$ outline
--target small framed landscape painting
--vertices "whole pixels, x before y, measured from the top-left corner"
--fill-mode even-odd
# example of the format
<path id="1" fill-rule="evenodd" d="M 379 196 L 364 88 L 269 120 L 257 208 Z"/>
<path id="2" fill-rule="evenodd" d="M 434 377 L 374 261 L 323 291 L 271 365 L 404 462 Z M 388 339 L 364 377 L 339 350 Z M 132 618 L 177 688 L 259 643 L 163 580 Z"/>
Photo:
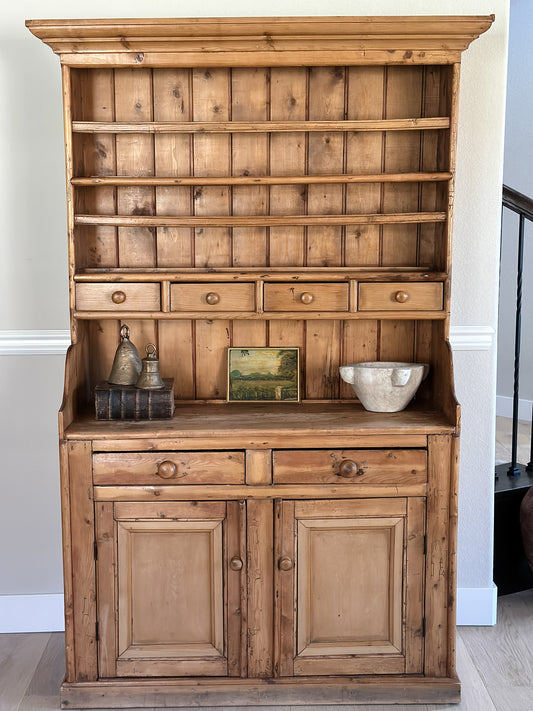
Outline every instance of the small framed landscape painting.
<path id="1" fill-rule="evenodd" d="M 299 353 L 299 348 L 285 348 L 255 347 L 245 348 L 229 347 L 228 352 L 228 391 L 227 398 L 228 402 L 299 402 L 300 398 Z"/>

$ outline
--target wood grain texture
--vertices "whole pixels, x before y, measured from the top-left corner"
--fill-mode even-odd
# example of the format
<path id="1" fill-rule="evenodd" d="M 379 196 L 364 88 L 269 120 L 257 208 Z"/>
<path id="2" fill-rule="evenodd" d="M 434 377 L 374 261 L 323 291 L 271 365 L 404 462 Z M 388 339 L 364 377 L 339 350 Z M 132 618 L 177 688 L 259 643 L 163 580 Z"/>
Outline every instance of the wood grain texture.
<path id="1" fill-rule="evenodd" d="M 272 639 L 273 615 L 273 502 L 268 500 L 260 499 L 247 502 L 247 512 L 248 561 L 247 565 L 248 585 L 248 637 L 247 641 L 248 657 L 248 677 L 273 677 L 273 643 Z"/>
<path id="2" fill-rule="evenodd" d="M 68 656 L 62 705 L 123 707 L 250 703 L 298 704 L 458 701 L 459 686 L 455 673 L 455 551 L 459 409 L 454 397 L 449 332 L 451 244 L 460 53 L 494 18 L 261 18 L 46 21 L 28 22 L 29 28 L 62 55 L 66 146 L 70 289 L 73 340 L 60 425 L 66 439 L 61 451 Z M 90 403 L 94 383 L 107 378 L 124 320 L 142 354 L 149 341 L 159 348 L 162 375 L 175 378 L 178 408 L 170 421 L 104 423 L 78 412 Z M 284 407 L 256 404 L 232 409 L 226 403 L 227 347 L 299 347 L 304 404 Z M 367 413 L 339 377 L 338 365 L 361 360 L 422 360 L 431 368 L 416 400 L 400 413 Z M 94 535 L 101 549 L 95 571 Z"/>
<path id="3" fill-rule="evenodd" d="M 67 446 L 69 479 L 71 554 L 72 598 L 73 648 L 68 650 L 69 658 L 67 668 L 74 669 L 75 679 L 79 681 L 94 681 L 97 677 L 96 617 L 95 603 L 96 589 L 94 550 L 94 514 L 91 461 L 91 442 L 70 442 Z"/>

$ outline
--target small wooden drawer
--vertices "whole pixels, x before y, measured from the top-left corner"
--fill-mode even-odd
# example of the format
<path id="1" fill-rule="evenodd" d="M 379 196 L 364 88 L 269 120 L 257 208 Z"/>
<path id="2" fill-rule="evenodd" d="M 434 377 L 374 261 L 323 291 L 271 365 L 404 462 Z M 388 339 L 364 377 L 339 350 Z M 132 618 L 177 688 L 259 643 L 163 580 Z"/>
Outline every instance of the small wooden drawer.
<path id="1" fill-rule="evenodd" d="M 245 465 L 243 452 L 147 452 L 145 453 L 99 453 L 93 455 L 93 481 L 95 485 L 136 485 L 189 484 L 244 484 Z"/>
<path id="2" fill-rule="evenodd" d="M 382 450 L 287 450 L 273 452 L 273 482 L 279 484 L 295 484 L 299 483 L 326 484 L 358 483 L 371 484 L 421 484 L 427 482 L 427 459 L 425 450 Z"/>
<path id="3" fill-rule="evenodd" d="M 363 311 L 387 311 L 391 310 L 406 311 L 414 310 L 419 311 L 432 311 L 443 310 L 443 284 L 439 282 L 418 283 L 410 282 L 389 282 L 387 283 L 359 283 L 358 310 Z"/>
<path id="4" fill-rule="evenodd" d="M 179 312 L 240 311 L 255 311 L 255 283 L 207 283 L 205 284 L 171 284 L 171 311 Z"/>
<path id="5" fill-rule="evenodd" d="M 349 306 L 349 285 L 344 282 L 341 283 L 269 283 L 264 285 L 264 311 L 270 311 L 347 311 Z"/>
<path id="6" fill-rule="evenodd" d="M 156 283 L 77 283 L 76 288 L 76 310 L 81 311 L 160 311 L 160 285 Z"/>

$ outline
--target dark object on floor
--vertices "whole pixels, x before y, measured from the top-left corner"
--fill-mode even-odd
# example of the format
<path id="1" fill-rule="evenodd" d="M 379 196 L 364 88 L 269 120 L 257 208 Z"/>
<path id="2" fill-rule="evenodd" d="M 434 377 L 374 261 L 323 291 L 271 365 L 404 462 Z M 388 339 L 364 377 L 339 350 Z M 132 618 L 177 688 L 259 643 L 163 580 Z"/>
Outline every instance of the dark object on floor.
<path id="1" fill-rule="evenodd" d="M 520 464 L 521 475 L 514 477 L 507 476 L 508 465 L 504 464 L 496 468 L 497 477 L 495 485 L 494 536 L 494 562 L 493 577 L 498 589 L 498 595 L 505 595 L 533 588 L 533 572 L 530 568 L 524 550 L 520 527 L 520 507 L 525 494 L 533 484 L 533 476 Z"/>
<path id="2" fill-rule="evenodd" d="M 520 511 L 520 522 L 524 552 L 527 560 L 528 560 L 531 571 L 533 571 L 533 486 L 529 488 L 529 489 L 522 500 Z"/>

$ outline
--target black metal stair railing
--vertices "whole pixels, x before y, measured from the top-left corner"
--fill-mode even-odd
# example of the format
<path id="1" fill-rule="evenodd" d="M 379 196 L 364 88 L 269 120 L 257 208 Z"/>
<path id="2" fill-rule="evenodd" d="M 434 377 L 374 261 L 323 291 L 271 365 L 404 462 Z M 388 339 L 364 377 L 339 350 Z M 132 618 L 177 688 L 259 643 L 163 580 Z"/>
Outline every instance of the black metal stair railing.
<path id="1" fill-rule="evenodd" d="M 533 199 L 526 196 L 506 186 L 503 186 L 502 217 L 504 207 L 519 215 L 519 222 L 517 268 L 514 360 L 513 403 L 512 434 L 511 463 L 499 465 L 496 470 L 496 477 L 505 471 L 509 477 L 520 477 L 523 471 L 529 475 L 533 474 L 533 410 L 532 414 L 532 427 L 530 453 L 530 459 L 525 468 L 517 463 L 517 457 L 519 406 L 520 356 L 522 321 L 522 292 L 525 225 L 526 219 L 533 223 Z M 531 485 L 531 481 L 523 482 L 525 487 Z"/>
<path id="2" fill-rule="evenodd" d="M 533 222 L 533 200 L 510 188 L 503 186 L 502 222 L 505 208 L 519 215 L 516 294 L 515 337 L 512 436 L 511 462 L 496 466 L 496 478 L 494 490 L 494 555 L 493 578 L 498 590 L 498 595 L 505 595 L 533 588 L 533 572 L 524 553 L 520 524 L 520 511 L 521 503 L 527 491 L 533 484 L 533 426 L 532 434 L 530 460 L 527 465 L 517 463 L 520 354 L 522 323 L 522 287 L 524 264 L 524 245 L 526 220 Z"/>

